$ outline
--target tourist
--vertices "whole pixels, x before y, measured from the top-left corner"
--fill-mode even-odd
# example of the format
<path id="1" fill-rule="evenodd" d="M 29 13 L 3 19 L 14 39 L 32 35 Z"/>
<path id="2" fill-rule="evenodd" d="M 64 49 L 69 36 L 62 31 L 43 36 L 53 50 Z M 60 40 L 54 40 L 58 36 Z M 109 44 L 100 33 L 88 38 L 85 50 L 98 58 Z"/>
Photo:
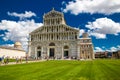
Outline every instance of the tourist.
<path id="1" fill-rule="evenodd" d="M 9 62 L 9 57 L 7 55 L 6 60 L 6 64 L 10 63 Z"/>
<path id="2" fill-rule="evenodd" d="M 16 57 L 16 63 L 18 63 L 18 57 Z"/>
<path id="3" fill-rule="evenodd" d="M 27 64 L 28 62 L 28 60 L 27 55 L 25 58 Z"/>
<path id="4" fill-rule="evenodd" d="M 38 58 L 34 57 L 35 60 L 38 60 L 36 59 Z"/>
<path id="5" fill-rule="evenodd" d="M 2 58 L 0 56 L 0 66 L 2 62 Z"/>
<path id="6" fill-rule="evenodd" d="M 47 55 L 47 60 L 48 62 L 49 58 Z"/>
<path id="7" fill-rule="evenodd" d="M 22 56 L 20 59 L 20 63 L 22 63 Z"/>
<path id="8" fill-rule="evenodd" d="M 4 56 L 2 56 L 1 60 L 2 58 L 2 64 L 4 64 Z"/>
<path id="9" fill-rule="evenodd" d="M 80 58 L 78 56 L 77 60 L 80 61 Z"/>
<path id="10" fill-rule="evenodd" d="M 4 59 L 4 64 L 6 64 L 6 56 Z"/>

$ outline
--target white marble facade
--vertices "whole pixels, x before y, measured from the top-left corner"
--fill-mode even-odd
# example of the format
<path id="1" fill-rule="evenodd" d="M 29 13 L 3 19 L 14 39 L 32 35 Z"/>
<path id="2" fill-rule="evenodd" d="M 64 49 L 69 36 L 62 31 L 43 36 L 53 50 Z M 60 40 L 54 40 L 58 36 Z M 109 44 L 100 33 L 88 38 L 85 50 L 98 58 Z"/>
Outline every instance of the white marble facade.
<path id="1" fill-rule="evenodd" d="M 26 57 L 26 53 L 22 48 L 22 44 L 19 42 L 15 42 L 14 46 L 9 47 L 11 46 L 0 46 L 0 57 L 1 57 L 5 56 L 3 57 L 15 58 L 13 59 L 18 58 L 22 58 Z"/>
<path id="2" fill-rule="evenodd" d="M 44 25 L 43 26 L 38 28 L 30 33 L 29 36 L 30 36 L 29 43 L 29 56 L 41 59 L 49 58 L 62 59 L 68 58 L 89 59 L 94 59 L 93 47 L 92 43 L 91 38 L 86 37 L 86 36 L 83 38 L 79 38 L 79 29 L 75 29 L 67 25 L 65 20 L 64 17 L 63 13 L 57 11 L 53 9 L 49 12 L 43 15 L 43 21 Z M 82 53 L 81 50 L 83 47 L 81 49 L 81 44 L 85 45 L 87 43 L 89 46 L 86 51 L 87 52 Z M 82 42 L 80 42 L 84 40 L 86 41 L 85 44 Z M 87 42 L 86 40 L 87 38 Z M 87 51 L 88 49 L 88 53 Z M 84 57 L 83 55 L 84 53 Z"/>

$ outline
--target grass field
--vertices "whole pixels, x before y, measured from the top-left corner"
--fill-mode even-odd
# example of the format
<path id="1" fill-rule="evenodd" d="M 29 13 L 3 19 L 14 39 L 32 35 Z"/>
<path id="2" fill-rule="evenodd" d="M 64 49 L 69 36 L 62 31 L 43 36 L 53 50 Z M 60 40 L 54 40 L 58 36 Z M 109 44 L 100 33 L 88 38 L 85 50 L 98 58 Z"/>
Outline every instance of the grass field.
<path id="1" fill-rule="evenodd" d="M 0 66 L 0 80 L 120 80 L 120 60 L 101 60 L 85 61 L 64 61 L 60 60 L 58 61 L 49 61 L 33 63 L 25 64 L 10 65 L 4 66 Z"/>

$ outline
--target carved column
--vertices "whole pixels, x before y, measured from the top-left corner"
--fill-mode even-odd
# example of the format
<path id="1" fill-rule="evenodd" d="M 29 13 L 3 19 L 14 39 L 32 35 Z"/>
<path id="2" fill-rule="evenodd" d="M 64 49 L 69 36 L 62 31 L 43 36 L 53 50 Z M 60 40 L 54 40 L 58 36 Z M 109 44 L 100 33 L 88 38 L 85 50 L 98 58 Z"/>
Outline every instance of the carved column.
<path id="1" fill-rule="evenodd" d="M 43 52 L 43 46 L 41 46 L 41 59 L 44 59 Z"/>
<path id="2" fill-rule="evenodd" d="M 51 39 L 51 33 L 50 35 L 50 41 Z"/>
<path id="3" fill-rule="evenodd" d="M 37 47 L 35 45 L 35 56 L 37 59 Z"/>
<path id="4" fill-rule="evenodd" d="M 31 56 L 31 42 L 29 42 L 28 47 L 28 56 Z"/>
<path id="5" fill-rule="evenodd" d="M 78 45 L 77 50 L 77 58 L 80 59 L 80 45 Z"/>

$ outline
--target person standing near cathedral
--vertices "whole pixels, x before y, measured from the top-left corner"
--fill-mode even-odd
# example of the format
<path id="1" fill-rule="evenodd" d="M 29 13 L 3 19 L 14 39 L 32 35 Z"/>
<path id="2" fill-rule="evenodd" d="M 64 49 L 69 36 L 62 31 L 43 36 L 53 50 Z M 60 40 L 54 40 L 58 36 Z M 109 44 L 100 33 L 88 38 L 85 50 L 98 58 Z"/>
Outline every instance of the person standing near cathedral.
<path id="1" fill-rule="evenodd" d="M 22 56 L 20 59 L 20 63 L 22 63 Z"/>
<path id="2" fill-rule="evenodd" d="M 0 56 L 0 66 L 2 62 L 2 58 Z"/>
<path id="3" fill-rule="evenodd" d="M 18 62 L 18 57 L 16 57 L 16 65 Z"/>
<path id="4" fill-rule="evenodd" d="M 26 63 L 28 63 L 28 57 L 27 56 L 25 57 Z"/>
<path id="5" fill-rule="evenodd" d="M 9 62 L 9 57 L 7 55 L 6 60 L 6 64 L 10 63 Z"/>
<path id="6" fill-rule="evenodd" d="M 4 54 L 1 59 L 2 64 L 4 64 Z"/>

